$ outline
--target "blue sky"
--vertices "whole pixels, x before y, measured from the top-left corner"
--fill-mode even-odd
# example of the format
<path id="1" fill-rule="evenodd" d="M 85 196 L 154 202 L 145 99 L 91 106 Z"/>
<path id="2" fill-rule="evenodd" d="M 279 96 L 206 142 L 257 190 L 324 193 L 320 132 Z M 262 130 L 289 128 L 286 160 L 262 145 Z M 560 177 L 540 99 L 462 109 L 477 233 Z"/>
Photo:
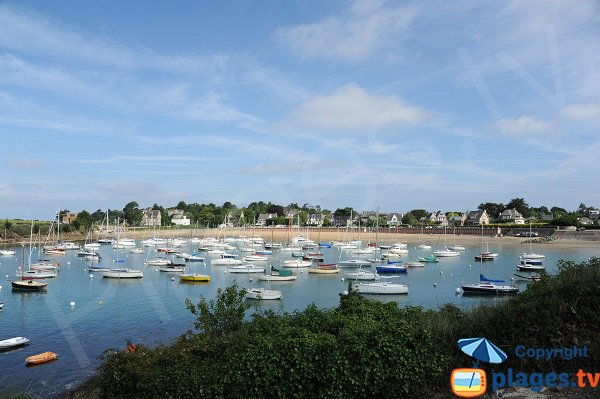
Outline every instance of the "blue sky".
<path id="1" fill-rule="evenodd" d="M 598 163 L 600 116 L 600 4 L 595 1 L 471 1 L 455 2 L 315 1 L 275 2 L 117 1 L 87 2 L 65 0 L 60 2 L 0 1 L 0 201 L 3 217 L 51 219 L 57 208 L 73 210 L 119 209 L 133 199 L 143 207 L 156 203 L 172 207 L 180 200 L 203 203 L 230 201 L 242 207 L 257 200 L 319 204 L 327 208 L 350 206 L 362 210 L 402 211 L 417 208 L 452 210 L 475 209 L 480 202 L 505 202 L 523 196 L 530 204 L 576 208 L 580 202 L 598 206 Z"/>

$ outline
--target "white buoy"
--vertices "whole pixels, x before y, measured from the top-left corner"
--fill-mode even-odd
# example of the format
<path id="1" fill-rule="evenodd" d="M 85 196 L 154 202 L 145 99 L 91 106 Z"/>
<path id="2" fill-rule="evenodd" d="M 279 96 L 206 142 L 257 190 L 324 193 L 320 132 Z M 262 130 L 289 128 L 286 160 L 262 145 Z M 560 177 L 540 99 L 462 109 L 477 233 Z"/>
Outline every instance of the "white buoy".
<path id="1" fill-rule="evenodd" d="M 443 271 L 440 271 L 440 275 L 444 274 L 443 273 Z"/>
<path id="2" fill-rule="evenodd" d="M 171 277 L 171 281 L 174 281 L 176 279 L 173 277 Z"/>
<path id="3" fill-rule="evenodd" d="M 68 261 L 67 264 L 70 265 L 70 261 Z"/>
<path id="4" fill-rule="evenodd" d="M 71 301 L 70 304 L 71 307 L 75 307 L 76 303 L 73 301 Z"/>
<path id="5" fill-rule="evenodd" d="M 10 277 L 7 275 L 5 275 L 5 278 L 8 279 Z"/>
<path id="6" fill-rule="evenodd" d="M 97 302 L 101 305 L 103 304 L 103 300 L 99 300 L 101 301 Z"/>
<path id="7" fill-rule="evenodd" d="M 344 292 L 343 290 L 343 295 L 348 295 L 348 291 L 346 289 Z"/>
<path id="8" fill-rule="evenodd" d="M 342 283 L 344 280 L 343 276 L 341 279 Z"/>
<path id="9" fill-rule="evenodd" d="M 91 272 L 89 275 L 89 278 L 93 278 L 94 276 Z"/>
<path id="10" fill-rule="evenodd" d="M 251 282 L 254 280 L 250 277 L 249 280 Z"/>
<path id="11" fill-rule="evenodd" d="M 2 290 L 2 286 L 0 284 L 0 290 Z"/>
<path id="12" fill-rule="evenodd" d="M 461 291 L 461 290 L 458 286 L 456 289 L 456 293 L 460 293 Z"/>
<path id="13" fill-rule="evenodd" d="M 450 276 L 451 277 L 454 275 L 451 273 Z"/>
<path id="14" fill-rule="evenodd" d="M 471 265 L 469 265 L 470 270 L 471 269 Z"/>
<path id="15" fill-rule="evenodd" d="M 511 281 L 515 281 L 515 278 L 513 277 L 511 277 Z"/>
<path id="16" fill-rule="evenodd" d="M 437 287 L 437 283 L 433 283 L 433 287 Z"/>

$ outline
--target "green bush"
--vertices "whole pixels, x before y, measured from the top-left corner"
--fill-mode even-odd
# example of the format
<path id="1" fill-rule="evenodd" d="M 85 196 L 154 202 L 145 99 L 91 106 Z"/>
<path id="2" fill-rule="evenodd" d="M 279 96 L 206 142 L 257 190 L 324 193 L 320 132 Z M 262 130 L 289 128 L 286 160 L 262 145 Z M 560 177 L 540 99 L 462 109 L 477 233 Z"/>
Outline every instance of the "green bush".
<path id="1" fill-rule="evenodd" d="M 468 366 L 471 360 L 457 348 L 457 339 L 471 337 L 486 337 L 509 353 L 509 360 L 493 369 L 497 371 L 511 367 L 521 370 L 570 372 L 580 368 L 596 371 L 600 365 L 598 356 L 567 361 L 559 359 L 540 361 L 515 359 L 514 346 L 540 347 L 587 346 L 592 354 L 600 353 L 600 264 L 600 260 L 595 258 L 583 263 L 560 262 L 558 276 L 544 275 L 540 282 L 532 283 L 523 294 L 492 306 L 484 306 L 464 312 L 452 304 L 428 311 L 413 307 L 400 308 L 396 303 L 382 303 L 363 298 L 353 291 L 341 297 L 339 307 L 321 310 L 312 304 L 300 312 L 277 314 L 272 311 L 256 311 L 250 321 L 240 322 L 240 314 L 245 308 L 240 302 L 240 291 L 234 286 L 219 292 L 215 301 L 201 302 L 202 306 L 191 308 L 197 316 L 197 324 L 205 333 L 187 332 L 171 345 L 154 348 L 140 345 L 133 351 L 106 351 L 99 375 L 95 381 L 105 398 L 149 398 L 304 398 L 308 397 L 335 398 L 375 397 L 382 398 L 403 398 L 426 397 L 432 389 L 447 389 L 449 372 L 455 367 Z M 225 322 L 229 316 L 233 322 Z"/>

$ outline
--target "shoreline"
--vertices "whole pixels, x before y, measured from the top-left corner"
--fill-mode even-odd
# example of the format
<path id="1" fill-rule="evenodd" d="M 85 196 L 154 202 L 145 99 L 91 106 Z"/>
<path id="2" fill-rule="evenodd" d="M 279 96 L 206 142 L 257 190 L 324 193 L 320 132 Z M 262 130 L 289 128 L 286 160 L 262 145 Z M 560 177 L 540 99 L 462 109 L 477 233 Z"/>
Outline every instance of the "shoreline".
<path id="1" fill-rule="evenodd" d="M 322 231 L 318 229 L 301 230 L 295 229 L 290 233 L 288 229 L 272 229 L 268 228 L 248 229 L 224 229 L 212 228 L 210 229 L 174 229 L 153 231 L 149 229 L 132 229 L 119 233 L 123 237 L 144 240 L 152 237 L 188 239 L 192 237 L 206 238 L 211 237 L 218 238 L 243 236 L 247 237 L 258 236 L 270 243 L 271 239 L 277 242 L 288 242 L 292 238 L 300 235 L 317 242 L 345 241 L 360 240 L 364 243 L 376 241 L 375 233 L 353 231 Z M 413 245 L 418 245 L 424 243 L 432 246 L 432 248 L 456 245 L 466 245 L 470 246 L 487 245 L 529 246 L 528 238 L 509 236 L 486 236 L 465 234 L 459 235 L 434 233 L 426 234 L 387 232 L 378 234 L 376 242 L 385 244 L 402 243 Z M 571 236 L 567 238 L 556 237 L 556 239 L 546 242 L 532 242 L 532 247 L 549 247 L 555 249 L 596 249 L 600 250 L 600 241 L 592 240 L 581 234 Z M 86 237 L 82 233 L 76 232 L 61 234 L 62 241 L 84 242 Z M 21 239 L 9 239 L 3 245 L 29 245 L 29 240 Z M 116 233 L 106 233 L 96 234 L 96 238 L 115 237 Z M 33 240 L 33 245 L 44 244 L 47 240 Z"/>

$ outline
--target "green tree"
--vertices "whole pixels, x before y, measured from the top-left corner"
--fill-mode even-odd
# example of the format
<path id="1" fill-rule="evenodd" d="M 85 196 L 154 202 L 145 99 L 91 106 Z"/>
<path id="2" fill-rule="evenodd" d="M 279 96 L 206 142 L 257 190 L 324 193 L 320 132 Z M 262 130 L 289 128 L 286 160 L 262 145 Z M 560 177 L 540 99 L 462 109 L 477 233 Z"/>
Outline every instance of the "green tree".
<path id="1" fill-rule="evenodd" d="M 198 305 L 194 305 L 190 299 L 186 299 L 185 303 L 187 307 L 197 318 L 194 324 L 196 329 L 200 330 L 207 334 L 218 336 L 222 336 L 238 330 L 242 327 L 246 310 L 252 307 L 245 300 L 246 289 L 240 289 L 235 281 L 232 285 L 224 289 L 218 288 L 216 298 L 208 301 L 202 296 Z"/>
<path id="2" fill-rule="evenodd" d="M 429 216 L 429 212 L 423 209 L 414 209 L 416 210 L 412 210 L 408 213 L 410 213 L 419 221 Z"/>
<path id="3" fill-rule="evenodd" d="M 514 198 L 506 205 L 506 209 L 515 209 L 522 215 L 526 218 L 530 216 L 530 214 L 529 205 L 525 202 L 524 198 Z"/>
<path id="4" fill-rule="evenodd" d="M 479 210 L 485 210 L 489 216 L 489 217 L 493 219 L 498 218 L 501 213 L 507 208 L 501 203 L 485 202 L 487 203 L 481 203 L 478 207 Z"/>
<path id="5" fill-rule="evenodd" d="M 139 208 L 139 204 L 135 201 L 130 201 L 123 209 L 123 216 L 125 220 L 130 226 L 134 226 L 139 225 L 142 219 L 143 213 Z"/>
<path id="6" fill-rule="evenodd" d="M 4 229 L 8 231 L 10 231 L 11 230 L 13 225 L 12 226 L 12 222 L 7 219 L 6 219 L 3 225 Z"/>
<path id="7" fill-rule="evenodd" d="M 179 201 L 176 207 L 176 209 L 183 210 L 183 211 L 187 211 L 188 206 L 187 205 L 184 201 Z"/>
<path id="8" fill-rule="evenodd" d="M 82 228 L 86 232 L 90 227 L 92 223 L 92 219 L 90 213 L 85 210 L 81 210 L 83 211 L 79 212 L 76 218 L 72 223 L 74 228 L 78 229 Z M 74 224 L 76 223 L 77 225 Z"/>
<path id="9" fill-rule="evenodd" d="M 405 214 L 402 219 L 402 224 L 408 225 L 411 226 L 416 226 L 418 223 L 418 221 L 416 217 L 410 212 L 409 212 Z"/>
<path id="10" fill-rule="evenodd" d="M 568 214 L 568 211 L 566 209 L 554 206 L 550 210 L 554 218 L 558 218 L 567 214 Z"/>

